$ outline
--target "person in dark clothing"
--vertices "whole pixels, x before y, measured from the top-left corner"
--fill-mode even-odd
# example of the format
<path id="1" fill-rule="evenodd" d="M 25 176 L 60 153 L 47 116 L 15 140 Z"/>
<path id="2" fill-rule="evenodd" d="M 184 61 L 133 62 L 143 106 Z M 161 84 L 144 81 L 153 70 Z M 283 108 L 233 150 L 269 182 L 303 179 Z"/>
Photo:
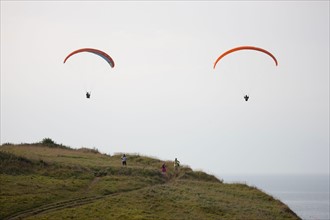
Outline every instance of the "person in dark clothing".
<path id="1" fill-rule="evenodd" d="M 179 162 L 177 158 L 175 158 L 174 165 L 175 170 L 177 171 L 180 165 L 180 160 Z"/>
<path id="2" fill-rule="evenodd" d="M 91 95 L 91 92 L 86 92 L 86 98 L 88 98 L 89 99 Z"/>
<path id="3" fill-rule="evenodd" d="M 127 158 L 125 154 L 123 154 L 122 158 L 121 156 L 122 161 L 122 165 L 125 166 L 127 165 L 126 160 L 127 162 Z"/>
<path id="4" fill-rule="evenodd" d="M 166 164 L 164 162 L 161 168 L 162 168 L 162 173 L 165 174 L 166 172 Z"/>

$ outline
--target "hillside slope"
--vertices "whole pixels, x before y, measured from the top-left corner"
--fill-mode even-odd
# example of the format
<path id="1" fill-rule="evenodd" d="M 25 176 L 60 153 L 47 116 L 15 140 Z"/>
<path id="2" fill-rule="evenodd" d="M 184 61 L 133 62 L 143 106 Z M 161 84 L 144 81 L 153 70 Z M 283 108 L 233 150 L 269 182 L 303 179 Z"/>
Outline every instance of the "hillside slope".
<path id="1" fill-rule="evenodd" d="M 213 176 L 200 171 L 196 172 L 185 166 L 176 171 L 172 167 L 173 161 L 166 161 L 168 168 L 166 175 L 161 174 L 160 168 L 163 162 L 157 159 L 138 155 L 128 155 L 128 167 L 122 167 L 119 155 L 108 156 L 91 149 L 80 149 L 76 150 L 60 145 L 25 144 L 19 145 L 6 144 L 0 147 L 0 219 L 139 219 L 293 219 L 300 219 L 286 205 L 257 189 L 243 184 L 225 184 Z"/>

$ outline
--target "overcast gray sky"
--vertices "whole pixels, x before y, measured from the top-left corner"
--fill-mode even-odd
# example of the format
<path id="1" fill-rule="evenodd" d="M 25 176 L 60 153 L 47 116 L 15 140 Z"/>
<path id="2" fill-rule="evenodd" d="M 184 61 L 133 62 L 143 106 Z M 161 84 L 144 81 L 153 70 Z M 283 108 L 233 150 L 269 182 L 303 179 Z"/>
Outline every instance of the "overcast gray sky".
<path id="1" fill-rule="evenodd" d="M 1 1 L 1 143 L 33 143 L 50 136 L 54 141 L 76 148 L 84 147 L 97 148 L 102 152 L 112 154 L 116 152 L 137 153 L 162 159 L 173 159 L 177 157 L 183 164 L 219 175 L 224 174 L 329 173 L 329 1 L 227 1 L 178 1 L 162 2 L 98 1 Z M 274 54 L 279 62 L 277 67 L 269 56 L 255 51 L 242 51 L 228 55 L 213 69 L 213 62 L 225 51 L 240 45 L 250 45 L 263 48 Z M 70 52 L 83 47 L 97 48 L 106 52 L 114 59 L 116 66 L 112 69 L 101 57 L 88 53 L 76 54 L 63 65 L 63 60 Z M 85 99 L 86 90 L 92 90 L 92 99 Z M 246 103 L 242 97 L 247 93 L 251 99 Z"/>

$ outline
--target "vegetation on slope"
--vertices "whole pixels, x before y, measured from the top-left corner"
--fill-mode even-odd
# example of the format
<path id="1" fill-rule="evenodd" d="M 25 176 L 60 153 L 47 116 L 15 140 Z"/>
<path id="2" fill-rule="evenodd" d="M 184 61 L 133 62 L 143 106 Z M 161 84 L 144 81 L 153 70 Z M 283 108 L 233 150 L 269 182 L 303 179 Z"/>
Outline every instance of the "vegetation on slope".
<path id="1" fill-rule="evenodd" d="M 111 156 L 99 153 L 97 149 L 89 149 L 85 148 L 76 150 L 57 144 L 50 139 L 44 139 L 41 143 L 16 145 L 8 144 L 0 146 L 0 219 L 17 219 L 21 218 L 36 219 L 191 219 L 299 219 L 286 205 L 255 188 L 242 184 L 225 184 L 213 176 L 200 171 L 196 172 L 184 165 L 176 172 L 172 165 L 174 161 L 166 161 L 168 168 L 166 175 L 161 174 L 160 168 L 163 162 L 157 159 L 138 155 L 128 155 L 128 167 L 122 167 L 119 154 Z"/>

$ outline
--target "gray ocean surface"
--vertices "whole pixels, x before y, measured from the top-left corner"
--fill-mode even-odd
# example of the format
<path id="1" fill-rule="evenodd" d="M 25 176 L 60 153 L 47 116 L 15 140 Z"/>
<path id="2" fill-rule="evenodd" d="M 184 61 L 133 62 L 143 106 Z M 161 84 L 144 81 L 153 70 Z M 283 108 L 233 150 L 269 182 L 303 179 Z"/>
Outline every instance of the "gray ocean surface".
<path id="1" fill-rule="evenodd" d="M 300 217 L 304 220 L 330 220 L 330 207 L 329 180 L 330 177 L 328 173 L 324 175 L 219 175 L 218 178 L 223 179 L 225 183 L 244 183 L 250 186 L 254 186 L 275 198 L 280 200 L 287 205 Z"/>

